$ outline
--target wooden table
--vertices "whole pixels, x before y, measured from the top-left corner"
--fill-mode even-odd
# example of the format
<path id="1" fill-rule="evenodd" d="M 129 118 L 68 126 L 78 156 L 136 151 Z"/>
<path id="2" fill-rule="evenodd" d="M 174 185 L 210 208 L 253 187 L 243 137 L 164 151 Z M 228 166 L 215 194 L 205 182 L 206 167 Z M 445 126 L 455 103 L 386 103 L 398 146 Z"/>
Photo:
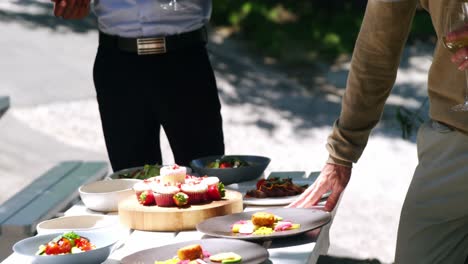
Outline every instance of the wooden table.
<path id="1" fill-rule="evenodd" d="M 319 256 L 327 253 L 329 245 L 329 230 L 331 222 L 321 228 L 310 231 L 301 235 L 280 239 L 282 240 L 274 240 L 270 243 L 266 243 L 263 245 L 267 248 L 270 255 L 269 260 L 265 263 L 280 263 L 295 264 L 316 263 Z M 156 232 L 133 230 L 126 230 L 125 234 L 120 242 L 117 243 L 116 249 L 103 264 L 114 264 L 119 263 L 122 258 L 135 252 L 146 249 L 184 241 L 194 240 L 203 238 L 204 234 L 197 231 L 165 232 Z M 66 215 L 101 214 L 88 210 L 80 201 L 64 213 Z M 24 264 L 31 263 L 20 255 L 14 253 L 1 263 L 11 264 L 24 263 Z M 248 211 L 266 208 L 267 207 L 247 206 L 244 211 Z M 117 213 L 110 213 L 106 215 L 118 218 Z"/>

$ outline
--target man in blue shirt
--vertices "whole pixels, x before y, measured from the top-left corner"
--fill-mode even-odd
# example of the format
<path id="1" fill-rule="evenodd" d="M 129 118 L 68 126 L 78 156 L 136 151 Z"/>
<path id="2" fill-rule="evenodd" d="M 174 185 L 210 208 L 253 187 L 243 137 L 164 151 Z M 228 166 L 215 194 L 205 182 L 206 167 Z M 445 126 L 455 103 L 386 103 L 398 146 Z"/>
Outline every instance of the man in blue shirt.
<path id="1" fill-rule="evenodd" d="M 211 0 L 178 0 L 185 7 L 180 9 L 162 8 L 170 0 L 94 0 L 94 7 L 99 29 L 99 45 L 94 65 L 93 75 L 108 155 L 114 171 L 126 168 L 157 163 L 162 164 L 159 135 L 161 125 L 166 132 L 176 163 L 187 166 L 191 160 L 203 156 L 224 154 L 224 144 L 220 103 L 214 74 L 205 47 L 207 40 L 205 25 L 211 16 Z M 90 0 L 51 0 L 55 3 L 54 14 L 65 19 L 79 19 L 88 15 L 90 8 Z"/>

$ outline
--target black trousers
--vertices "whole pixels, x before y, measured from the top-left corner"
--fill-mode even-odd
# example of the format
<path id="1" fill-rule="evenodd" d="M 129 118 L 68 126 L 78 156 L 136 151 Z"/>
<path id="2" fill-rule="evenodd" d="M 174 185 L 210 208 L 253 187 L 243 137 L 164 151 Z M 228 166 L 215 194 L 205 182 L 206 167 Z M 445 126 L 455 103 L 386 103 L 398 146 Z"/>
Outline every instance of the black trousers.
<path id="1" fill-rule="evenodd" d="M 160 127 L 163 126 L 177 164 L 187 166 L 191 160 L 204 156 L 224 154 L 224 143 L 222 126 L 221 107 L 214 75 L 204 44 L 162 54 L 140 56 L 134 53 L 125 52 L 115 47 L 99 46 L 95 61 L 93 74 L 100 114 L 108 155 L 114 171 L 146 164 L 163 164 L 160 146 Z"/>

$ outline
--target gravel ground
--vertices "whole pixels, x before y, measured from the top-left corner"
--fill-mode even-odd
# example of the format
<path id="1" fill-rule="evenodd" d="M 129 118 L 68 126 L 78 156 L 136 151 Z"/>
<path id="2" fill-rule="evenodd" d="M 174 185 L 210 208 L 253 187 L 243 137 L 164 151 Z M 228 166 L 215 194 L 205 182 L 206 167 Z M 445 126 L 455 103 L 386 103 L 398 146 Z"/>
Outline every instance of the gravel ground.
<path id="1" fill-rule="evenodd" d="M 87 23 L 76 28 L 72 25 L 51 26 L 48 1 L 40 1 L 25 11 L 21 7 L 22 1 L 3 1 L 0 5 L 0 32 L 6 37 L 1 39 L 0 62 L 0 95 L 10 95 L 12 102 L 11 108 L 0 121 L 0 158 L 0 178 L 3 184 L 0 190 L 1 203 L 58 161 L 69 159 L 107 159 L 92 81 L 91 70 L 98 35 Z M 285 170 L 319 171 L 328 157 L 324 146 L 333 121 L 339 113 L 340 94 L 345 84 L 348 64 L 325 65 L 321 87 L 305 87 L 288 78 L 285 74 L 265 65 L 257 58 L 246 55 L 236 43 L 226 39 L 215 33 L 209 46 L 220 92 L 227 154 L 255 154 L 269 156 L 272 161 L 266 172 Z M 403 104 L 416 109 L 426 96 L 424 83 L 432 55 L 425 49 L 408 47 L 405 52 L 397 82 L 379 125 L 371 136 L 367 147 L 359 163 L 354 166 L 352 178 L 342 200 L 330 232 L 331 242 L 329 255 L 342 257 L 338 263 L 355 263 L 352 259 L 371 259 L 360 263 L 389 263 L 393 261 L 399 213 L 412 173 L 417 161 L 414 137 L 409 141 L 401 139 L 399 129 L 394 119 L 395 108 Z M 168 164 L 173 161 L 172 154 L 163 134 L 163 157 Z M 319 263 L 331 263 L 332 258 L 323 257 Z M 319 91 L 331 89 L 337 93 L 324 93 Z"/>

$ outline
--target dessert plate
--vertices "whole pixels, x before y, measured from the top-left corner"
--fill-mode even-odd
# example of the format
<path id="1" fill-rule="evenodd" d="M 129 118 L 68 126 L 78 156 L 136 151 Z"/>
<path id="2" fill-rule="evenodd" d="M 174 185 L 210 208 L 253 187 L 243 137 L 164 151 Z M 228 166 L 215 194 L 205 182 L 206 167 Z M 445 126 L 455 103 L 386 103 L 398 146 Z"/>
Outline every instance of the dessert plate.
<path id="1" fill-rule="evenodd" d="M 195 240 L 182 242 L 163 246 L 144 250 L 134 253 L 125 257 L 121 260 L 121 264 L 147 263 L 155 263 L 155 261 L 162 261 L 170 259 L 177 255 L 177 250 L 182 247 L 194 244 L 200 244 L 203 249 L 212 255 L 223 252 L 232 252 L 236 253 L 242 257 L 242 264 L 258 264 L 263 262 L 268 259 L 269 255 L 268 251 L 260 245 L 250 242 L 238 240 L 228 239 L 211 238 L 209 239 Z M 214 263 L 207 258 L 203 260 L 207 263 Z"/>
<path id="2" fill-rule="evenodd" d="M 330 221 L 331 217 L 330 213 L 328 212 L 317 209 L 289 208 L 271 208 L 268 209 L 246 212 L 211 218 L 200 223 L 196 226 L 197 230 L 210 236 L 226 238 L 232 238 L 250 240 L 269 240 L 271 239 L 296 235 L 318 228 L 326 224 Z M 277 232 L 267 235 L 244 234 L 232 233 L 231 230 L 232 225 L 238 221 L 243 220 L 250 220 L 253 214 L 261 211 L 271 213 L 284 219 L 291 221 L 296 224 L 300 224 L 300 228 L 291 230 Z"/>

